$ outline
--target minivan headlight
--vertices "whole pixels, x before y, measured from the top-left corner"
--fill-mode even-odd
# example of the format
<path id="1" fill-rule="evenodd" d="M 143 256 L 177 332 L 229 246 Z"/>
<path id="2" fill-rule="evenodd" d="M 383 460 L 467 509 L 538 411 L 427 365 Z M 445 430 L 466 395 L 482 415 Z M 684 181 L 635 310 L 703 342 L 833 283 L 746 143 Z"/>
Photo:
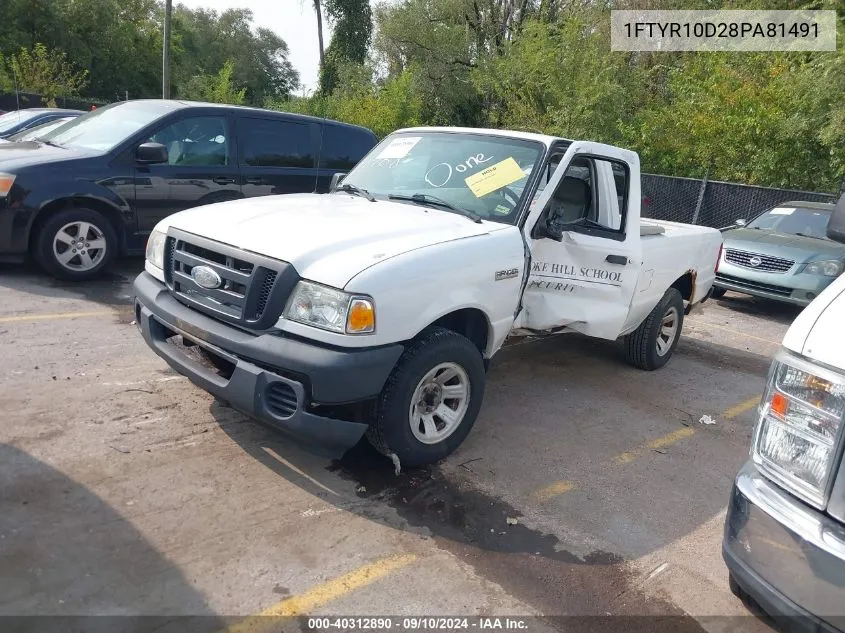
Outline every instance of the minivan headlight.
<path id="1" fill-rule="evenodd" d="M 808 263 L 805 269 L 805 273 L 832 277 L 836 277 L 842 273 L 845 266 L 840 260 L 825 260 L 823 261 L 816 261 Z"/>
<path id="2" fill-rule="evenodd" d="M 164 254 L 166 239 L 166 233 L 155 230 L 149 236 L 146 247 L 146 260 L 159 269 L 164 269 Z"/>
<path id="3" fill-rule="evenodd" d="M 343 334 L 368 334 L 375 331 L 375 321 L 374 304 L 371 297 L 350 294 L 340 290 L 303 280 L 297 283 L 285 309 L 285 317 L 292 321 Z"/>
<path id="4" fill-rule="evenodd" d="M 755 433 L 751 458 L 767 475 L 817 508 L 823 508 L 845 410 L 845 377 L 783 350 L 773 362 L 761 406 L 760 417 Z"/>

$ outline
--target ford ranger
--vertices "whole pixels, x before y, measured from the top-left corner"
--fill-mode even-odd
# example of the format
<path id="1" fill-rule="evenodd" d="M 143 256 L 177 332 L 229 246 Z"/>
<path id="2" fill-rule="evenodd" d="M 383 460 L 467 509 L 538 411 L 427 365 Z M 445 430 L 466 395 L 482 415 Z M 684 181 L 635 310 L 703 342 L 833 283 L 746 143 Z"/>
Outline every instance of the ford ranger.
<path id="1" fill-rule="evenodd" d="M 667 363 L 680 337 L 685 314 L 709 296 L 722 241 L 716 229 L 642 219 L 639 158 L 635 152 L 607 145 L 511 131 L 456 128 L 419 128 L 396 131 L 381 142 L 326 194 L 295 194 L 212 204 L 171 215 L 157 224 L 148 241 L 145 269 L 134 282 L 136 320 L 147 343 L 177 371 L 233 407 L 304 440 L 343 451 L 365 436 L 398 466 L 431 463 L 451 453 L 468 435 L 481 408 L 488 362 L 510 338 L 574 332 L 611 341 L 622 337 L 629 362 L 650 371 Z"/>

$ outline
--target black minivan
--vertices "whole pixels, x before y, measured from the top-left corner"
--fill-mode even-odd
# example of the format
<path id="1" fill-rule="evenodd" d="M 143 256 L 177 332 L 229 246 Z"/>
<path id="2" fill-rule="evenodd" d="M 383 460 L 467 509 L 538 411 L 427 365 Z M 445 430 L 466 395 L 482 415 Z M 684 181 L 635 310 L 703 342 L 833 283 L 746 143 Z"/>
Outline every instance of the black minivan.
<path id="1" fill-rule="evenodd" d="M 378 142 L 374 134 L 365 128 L 312 117 L 245 107 L 166 100 L 141 100 L 116 103 L 97 109 L 68 122 L 36 141 L 0 145 L 0 261 L 23 261 L 28 255 L 56 277 L 80 281 L 98 275 L 117 255 L 143 253 L 147 235 L 161 218 L 191 207 L 246 197 L 293 193 L 328 192 L 333 174 L 348 171 Z"/>

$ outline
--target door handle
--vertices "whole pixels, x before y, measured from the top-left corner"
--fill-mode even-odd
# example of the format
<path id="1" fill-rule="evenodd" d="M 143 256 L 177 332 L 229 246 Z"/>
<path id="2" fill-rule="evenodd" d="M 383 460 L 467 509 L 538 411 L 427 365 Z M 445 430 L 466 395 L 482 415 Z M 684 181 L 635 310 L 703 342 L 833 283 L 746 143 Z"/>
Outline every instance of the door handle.
<path id="1" fill-rule="evenodd" d="M 235 184 L 236 180 L 234 178 L 226 177 L 213 177 L 213 182 L 220 185 Z"/>
<path id="2" fill-rule="evenodd" d="M 251 178 L 246 178 L 245 181 L 246 184 L 256 185 L 260 185 L 265 184 L 264 179 L 260 177 L 253 177 Z"/>
<path id="3" fill-rule="evenodd" d="M 606 260 L 609 263 L 621 265 L 625 265 L 628 263 L 628 259 L 626 256 L 611 254 L 607 255 Z"/>

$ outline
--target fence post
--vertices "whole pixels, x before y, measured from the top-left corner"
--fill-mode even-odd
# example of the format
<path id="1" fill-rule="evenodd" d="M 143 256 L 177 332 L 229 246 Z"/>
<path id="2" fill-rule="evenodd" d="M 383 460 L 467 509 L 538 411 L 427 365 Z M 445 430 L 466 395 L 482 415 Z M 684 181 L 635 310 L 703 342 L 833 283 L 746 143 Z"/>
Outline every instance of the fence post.
<path id="1" fill-rule="evenodd" d="M 698 198 L 691 223 L 691 224 L 695 225 L 699 223 L 698 222 L 700 211 L 703 204 L 704 197 L 709 177 L 709 169 L 702 182 Z"/>

